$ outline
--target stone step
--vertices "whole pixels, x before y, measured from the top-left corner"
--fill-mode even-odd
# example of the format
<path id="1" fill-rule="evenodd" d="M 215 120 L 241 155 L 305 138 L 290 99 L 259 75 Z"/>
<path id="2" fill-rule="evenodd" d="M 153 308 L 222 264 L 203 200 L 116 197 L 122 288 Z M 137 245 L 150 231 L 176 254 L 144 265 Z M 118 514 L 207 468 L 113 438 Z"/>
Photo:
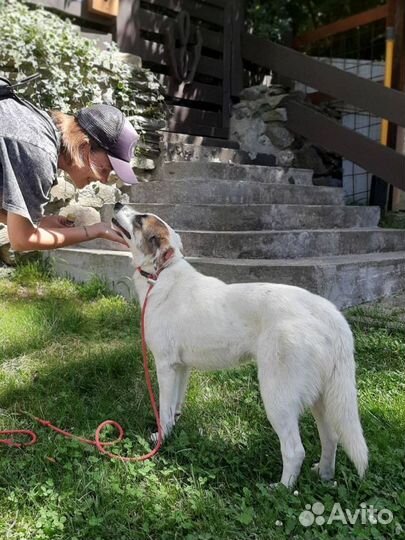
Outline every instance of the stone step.
<path id="1" fill-rule="evenodd" d="M 205 182 L 190 180 L 186 181 L 173 181 L 169 182 L 159 181 L 135 184 L 130 189 L 128 193 L 131 201 L 138 203 L 197 204 L 239 204 L 243 205 L 258 204 L 287 204 L 340 205 L 344 204 L 344 191 L 340 188 L 335 188 L 295 185 L 283 184 L 262 184 L 257 182 L 235 181 L 228 180 L 214 181 L 209 180 Z"/>
<path id="2" fill-rule="evenodd" d="M 302 257 L 331 256 L 378 252 L 384 252 L 405 251 L 405 230 L 374 228 L 349 229 L 290 230 L 286 231 L 226 231 L 191 231 L 177 230 L 181 237 L 185 253 L 190 256 L 220 258 L 247 259 L 294 259 Z M 97 239 L 80 245 L 86 248 L 122 251 L 122 244 Z"/>
<path id="3" fill-rule="evenodd" d="M 165 150 L 165 158 L 169 161 L 173 162 L 180 161 L 191 161 L 220 162 L 228 164 L 252 164 L 270 166 L 276 165 L 276 160 L 275 156 L 266 154 L 256 154 L 254 158 L 250 157 L 249 153 L 245 151 L 233 148 L 220 146 L 212 146 L 177 143 L 167 143 Z"/>
<path id="4" fill-rule="evenodd" d="M 279 184 L 291 184 L 312 186 L 312 178 L 313 172 L 308 169 L 286 168 L 280 167 L 253 165 L 244 165 L 198 161 L 194 162 L 186 161 L 179 161 L 175 162 L 165 162 L 162 167 L 161 176 L 162 180 L 190 180 L 192 179 L 201 181 L 214 180 L 235 180 L 252 181 Z"/>
<path id="5" fill-rule="evenodd" d="M 181 133 L 167 132 L 161 131 L 162 139 L 164 143 L 169 144 L 180 144 L 191 145 L 197 147 L 201 146 L 208 147 L 226 148 L 239 149 L 240 147 L 239 143 L 235 141 L 227 139 L 222 139 L 213 137 L 199 136 Z"/>
<path id="6" fill-rule="evenodd" d="M 327 298 L 333 302 L 340 308 L 345 308 L 394 294 L 405 288 L 405 251 L 396 252 L 350 255 L 330 257 L 320 257 L 300 259 L 263 260 L 200 258 L 189 257 L 189 262 L 202 273 L 218 277 L 226 282 L 271 282 L 288 284 L 302 287 Z M 132 278 L 134 270 L 131 255 L 127 252 L 72 248 L 65 248 L 49 253 L 54 265 L 55 271 L 60 275 L 67 275 L 79 281 L 86 281 L 95 275 L 103 276 L 115 291 L 129 298 L 134 298 L 134 288 Z"/>
<path id="7" fill-rule="evenodd" d="M 175 229 L 198 230 L 233 231 L 246 231 L 336 228 L 369 227 L 377 226 L 380 218 L 380 207 L 369 207 L 314 205 L 293 205 L 285 204 L 263 205 L 259 204 L 246 206 L 232 205 L 197 205 L 142 204 L 134 203 L 130 205 L 140 212 L 154 213 L 171 225 Z M 111 221 L 113 205 L 105 205 L 101 212 L 102 220 L 106 222 Z"/>
<path id="8" fill-rule="evenodd" d="M 206 258 L 188 258 L 189 262 L 199 271 L 207 275 L 212 275 L 228 283 L 243 282 L 267 282 L 282 283 L 302 287 L 327 298 L 341 309 L 346 308 L 394 294 L 405 289 L 405 251 L 399 252 L 378 253 L 323 257 L 276 260 L 241 260 Z"/>
<path id="9" fill-rule="evenodd" d="M 185 253 L 191 256 L 212 257 L 242 259 L 294 259 L 302 257 L 329 256 L 381 252 L 405 251 L 405 231 L 374 228 L 367 228 L 363 229 L 334 229 L 306 230 L 246 232 L 196 231 L 178 231 L 181 237 Z"/>

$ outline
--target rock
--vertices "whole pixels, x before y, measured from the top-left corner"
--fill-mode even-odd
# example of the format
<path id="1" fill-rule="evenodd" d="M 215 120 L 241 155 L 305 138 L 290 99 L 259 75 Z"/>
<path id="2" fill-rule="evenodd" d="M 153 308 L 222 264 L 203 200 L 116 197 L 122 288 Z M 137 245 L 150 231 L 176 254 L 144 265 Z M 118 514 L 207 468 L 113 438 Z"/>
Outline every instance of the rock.
<path id="1" fill-rule="evenodd" d="M 0 224 L 0 260 L 8 265 L 15 265 L 15 258 L 14 253 L 11 249 L 7 231 L 7 226 L 3 224 Z"/>
<path id="2" fill-rule="evenodd" d="M 88 186 L 76 192 L 72 202 L 81 206 L 100 208 L 105 204 L 113 204 L 122 200 L 122 195 L 119 189 L 114 185 L 105 185 L 99 182 L 93 182 Z"/>
<path id="3" fill-rule="evenodd" d="M 257 86 L 253 86 L 245 89 L 240 92 L 240 98 L 249 101 L 253 101 L 258 99 L 263 93 L 267 92 L 268 88 L 268 87 L 263 85 L 259 85 Z"/>
<path id="4" fill-rule="evenodd" d="M 0 246 L 7 245 L 9 245 L 9 239 L 7 231 L 7 227 L 5 224 L 1 224 L 0 222 Z"/>
<path id="5" fill-rule="evenodd" d="M 285 108 L 277 108 L 264 113 L 262 116 L 263 121 L 266 122 L 286 122 L 287 120 L 287 112 Z"/>
<path id="6" fill-rule="evenodd" d="M 316 175 L 323 176 L 328 175 L 328 169 L 325 165 L 321 157 L 316 148 L 308 144 L 304 144 L 304 146 L 300 149 L 295 152 L 296 158 L 295 165 L 296 167 L 312 169 Z"/>
<path id="7" fill-rule="evenodd" d="M 74 221 L 75 226 L 88 226 L 92 225 L 101 221 L 99 212 L 95 209 L 90 207 L 76 204 L 72 204 L 67 206 L 60 210 L 59 215 L 66 217 Z"/>
<path id="8" fill-rule="evenodd" d="M 277 166 L 288 167 L 292 167 L 294 162 L 295 156 L 293 151 L 289 149 L 285 150 L 282 150 L 277 154 L 276 159 L 276 164 Z"/>
<path id="9" fill-rule="evenodd" d="M 286 94 L 286 89 L 284 86 L 274 84 L 276 85 L 270 85 L 272 86 L 268 87 L 268 94 L 271 95 Z"/>
<path id="10" fill-rule="evenodd" d="M 244 105 L 244 106 L 234 111 L 234 116 L 238 119 L 242 119 L 242 118 L 250 116 L 250 112 L 249 108 Z"/>
<path id="11" fill-rule="evenodd" d="M 67 201 L 73 198 L 76 191 L 75 186 L 70 181 L 66 180 L 65 176 L 63 174 L 58 176 L 58 183 L 54 186 L 51 189 L 50 195 L 52 200 L 58 200 Z"/>
<path id="12" fill-rule="evenodd" d="M 143 156 L 135 156 L 134 160 L 131 161 L 131 165 L 135 168 L 138 169 L 142 169 L 146 171 L 150 171 L 155 169 L 156 167 L 154 161 Z"/>
<path id="13" fill-rule="evenodd" d="M 241 150 L 248 152 L 251 159 L 255 159 L 257 154 L 267 154 L 274 155 L 277 151 L 277 150 L 269 139 L 265 134 L 266 125 L 260 117 L 256 118 L 249 118 L 237 119 L 233 116 L 231 119 L 230 128 L 231 139 L 235 140 L 240 143 Z"/>
<path id="14" fill-rule="evenodd" d="M 273 124 L 267 124 L 265 132 L 273 144 L 278 148 L 282 150 L 286 149 L 293 143 L 294 137 L 292 133 L 281 124 L 271 123 Z"/>

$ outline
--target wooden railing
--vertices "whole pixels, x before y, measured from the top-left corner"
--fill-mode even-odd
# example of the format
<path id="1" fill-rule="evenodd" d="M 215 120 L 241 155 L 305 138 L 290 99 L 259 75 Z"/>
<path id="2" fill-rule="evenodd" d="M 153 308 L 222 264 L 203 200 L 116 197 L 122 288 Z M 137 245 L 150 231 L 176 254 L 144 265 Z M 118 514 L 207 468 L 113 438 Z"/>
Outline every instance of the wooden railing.
<path id="1" fill-rule="evenodd" d="M 346 72 L 296 51 L 250 34 L 244 34 L 242 38 L 242 52 L 244 60 L 266 68 L 286 78 L 303 83 L 323 93 L 385 119 L 398 126 L 405 126 L 405 93 L 386 88 L 382 85 Z M 309 104 L 291 101 L 288 105 L 288 125 L 290 129 L 329 151 L 337 153 L 348 159 L 401 190 L 405 190 L 405 156 L 341 125 L 334 120 L 326 116 Z"/>
<path id="2" fill-rule="evenodd" d="M 315 43 L 337 35 L 345 33 L 349 31 L 381 20 L 386 19 L 390 16 L 390 7 L 388 3 L 383 5 L 354 15 L 323 26 L 314 30 L 309 31 L 299 35 L 295 38 L 292 45 L 294 49 L 300 50 L 304 50 Z"/>

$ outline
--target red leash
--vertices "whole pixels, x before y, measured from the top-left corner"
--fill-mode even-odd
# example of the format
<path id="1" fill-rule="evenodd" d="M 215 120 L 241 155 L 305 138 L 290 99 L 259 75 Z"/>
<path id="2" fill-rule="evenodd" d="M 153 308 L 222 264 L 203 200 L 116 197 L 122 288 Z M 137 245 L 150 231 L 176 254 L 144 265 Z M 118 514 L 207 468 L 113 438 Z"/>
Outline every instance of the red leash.
<path id="1" fill-rule="evenodd" d="M 95 439 L 91 440 L 80 437 L 66 431 L 62 430 L 48 421 L 34 416 L 29 413 L 25 413 L 42 425 L 65 437 L 74 439 L 86 444 L 94 446 L 103 454 L 113 459 L 117 459 L 123 462 L 127 462 L 144 461 L 149 459 L 157 453 L 162 445 L 163 437 L 159 414 L 154 395 L 148 365 L 148 360 L 147 347 L 145 337 L 145 319 L 146 307 L 149 294 L 155 281 L 151 282 L 143 303 L 141 319 L 142 347 L 143 362 L 146 382 L 153 411 L 155 416 L 158 432 L 158 439 L 155 448 L 145 455 L 133 457 L 126 457 L 108 452 L 105 448 L 120 442 L 124 437 L 124 431 L 121 425 L 113 420 L 106 420 L 99 425 L 95 432 Z M 36 433 L 30 430 L 2 430 L 0 435 L 11 435 L 11 438 L 4 439 L 0 439 L 0 444 L 18 448 L 34 445 L 37 441 L 37 437 Z M 102 442 L 100 438 L 102 431 L 109 425 L 114 426 L 118 432 L 118 437 L 115 441 L 109 442 Z M 15 435 L 29 436 L 31 440 L 27 442 L 23 442 L 19 443 L 14 440 Z M 157 276 L 148 275 L 149 280 L 155 280 Z"/>

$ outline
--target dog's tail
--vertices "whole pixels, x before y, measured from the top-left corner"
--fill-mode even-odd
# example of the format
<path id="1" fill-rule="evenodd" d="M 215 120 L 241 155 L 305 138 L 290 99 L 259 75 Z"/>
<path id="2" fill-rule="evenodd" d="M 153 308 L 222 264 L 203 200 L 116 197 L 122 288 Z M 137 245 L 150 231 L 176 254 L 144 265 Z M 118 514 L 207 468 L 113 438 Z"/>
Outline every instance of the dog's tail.
<path id="1" fill-rule="evenodd" d="M 334 371 L 327 385 L 323 396 L 327 421 L 331 423 L 339 437 L 339 441 L 355 466 L 361 478 L 363 477 L 368 465 L 368 449 L 363 434 L 358 411 L 357 396 L 355 378 L 355 367 L 352 342 L 346 343 L 342 340 L 338 348 Z"/>

